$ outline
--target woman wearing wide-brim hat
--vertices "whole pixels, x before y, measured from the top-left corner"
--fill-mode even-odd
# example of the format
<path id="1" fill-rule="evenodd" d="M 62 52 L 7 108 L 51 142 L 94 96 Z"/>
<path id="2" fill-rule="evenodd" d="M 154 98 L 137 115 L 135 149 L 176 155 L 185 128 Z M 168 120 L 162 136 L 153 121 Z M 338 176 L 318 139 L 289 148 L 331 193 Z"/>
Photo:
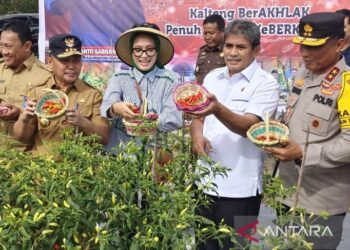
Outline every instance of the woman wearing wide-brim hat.
<path id="1" fill-rule="evenodd" d="M 116 73 L 109 79 L 108 84 L 101 107 L 101 114 L 113 121 L 110 142 L 107 146 L 107 151 L 123 142 L 129 141 L 130 137 L 126 133 L 125 128 L 122 122 L 122 118 L 129 119 L 137 118 L 138 114 L 134 111 L 141 106 L 143 100 L 147 99 L 148 106 L 148 111 L 157 113 L 160 121 L 159 130 L 164 132 L 174 130 L 180 128 L 182 124 L 181 112 L 178 111 L 172 98 L 173 89 L 180 83 L 179 75 L 163 67 L 172 59 L 174 52 L 174 47 L 168 36 L 161 32 L 157 25 L 146 23 L 135 27 L 123 33 L 118 39 L 115 45 L 116 52 L 120 60 L 131 67 L 129 70 L 122 70 Z"/>

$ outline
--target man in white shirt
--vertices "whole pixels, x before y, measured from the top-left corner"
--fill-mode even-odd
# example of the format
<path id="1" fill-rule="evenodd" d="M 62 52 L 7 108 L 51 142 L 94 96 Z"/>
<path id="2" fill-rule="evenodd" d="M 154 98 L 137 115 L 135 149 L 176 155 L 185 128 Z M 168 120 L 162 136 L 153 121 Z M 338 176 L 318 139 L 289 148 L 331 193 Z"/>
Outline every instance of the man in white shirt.
<path id="1" fill-rule="evenodd" d="M 255 60 L 260 51 L 260 32 L 257 25 L 247 20 L 236 20 L 228 24 L 224 34 L 224 46 L 223 50 L 226 67 L 216 69 L 212 71 L 205 77 L 203 85 L 211 93 L 208 97 L 211 101 L 208 107 L 202 111 L 192 114 L 196 117 L 191 124 L 191 132 L 193 143 L 193 150 L 200 155 L 207 155 L 212 159 L 229 169 L 227 176 L 208 177 L 217 185 L 217 193 L 206 191 L 207 195 L 214 201 L 209 208 L 200 208 L 199 213 L 219 224 L 224 218 L 224 223 L 233 227 L 237 230 L 255 221 L 258 215 L 261 201 L 263 166 L 263 153 L 246 138 L 246 133 L 250 126 L 260 121 L 265 117 L 265 113 L 273 114 L 277 108 L 279 93 L 279 86 L 277 82 L 269 73 L 265 72 Z M 219 249 L 218 241 L 209 240 L 199 249 Z M 234 246 L 227 238 L 224 242 L 224 250 Z M 235 246 L 241 249 L 247 247 L 249 243 L 242 242 L 242 237 L 238 243 L 245 243 L 245 246 Z"/>

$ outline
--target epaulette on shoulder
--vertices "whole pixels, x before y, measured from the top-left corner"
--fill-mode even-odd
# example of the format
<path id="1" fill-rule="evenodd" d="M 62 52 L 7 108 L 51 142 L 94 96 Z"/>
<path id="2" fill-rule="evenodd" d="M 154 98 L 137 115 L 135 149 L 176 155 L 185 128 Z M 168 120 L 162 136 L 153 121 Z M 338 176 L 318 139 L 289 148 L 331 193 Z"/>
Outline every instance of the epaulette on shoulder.
<path id="1" fill-rule="evenodd" d="M 163 70 L 165 71 L 161 74 L 156 76 L 156 78 L 168 79 L 172 84 L 174 82 L 179 78 L 181 77 L 176 73 L 169 70 Z"/>
<path id="2" fill-rule="evenodd" d="M 174 78 L 170 77 L 172 76 L 167 75 L 163 75 L 161 76 L 156 76 L 156 78 L 168 79 L 172 84 L 174 82 Z"/>
<path id="3" fill-rule="evenodd" d="M 37 63 L 39 67 L 44 69 L 51 73 L 53 72 L 51 67 L 50 66 L 46 64 L 41 62 L 42 61 L 38 61 L 38 63 Z"/>
<path id="4" fill-rule="evenodd" d="M 101 93 L 104 91 L 101 87 L 95 85 L 90 82 L 88 82 L 84 80 L 82 80 L 83 82 L 84 83 L 89 87 Z"/>
<path id="5" fill-rule="evenodd" d="M 200 50 L 205 48 L 207 45 L 205 44 L 199 48 Z"/>
<path id="6" fill-rule="evenodd" d="M 113 76 L 119 76 L 126 75 L 130 75 L 130 71 L 128 70 L 121 70 L 113 74 Z"/>
<path id="7" fill-rule="evenodd" d="M 49 78 L 45 81 L 36 83 L 32 83 L 29 88 L 29 91 L 38 87 L 44 86 L 52 79 L 50 78 Z"/>

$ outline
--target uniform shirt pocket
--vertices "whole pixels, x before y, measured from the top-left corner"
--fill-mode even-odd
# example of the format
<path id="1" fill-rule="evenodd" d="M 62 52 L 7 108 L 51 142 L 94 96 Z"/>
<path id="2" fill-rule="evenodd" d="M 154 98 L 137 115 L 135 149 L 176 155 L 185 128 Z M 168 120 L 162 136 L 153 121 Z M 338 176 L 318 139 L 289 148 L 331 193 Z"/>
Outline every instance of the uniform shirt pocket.
<path id="1" fill-rule="evenodd" d="M 233 99 L 232 99 L 229 106 L 231 110 L 237 113 L 243 114 L 248 106 L 249 100 L 248 98 L 235 98 Z"/>
<path id="2" fill-rule="evenodd" d="M 0 94 L 5 94 L 6 92 L 6 86 L 4 85 L 0 85 Z"/>
<path id="3" fill-rule="evenodd" d="M 329 122 L 333 109 L 333 108 L 328 106 L 313 102 L 307 109 L 306 111 L 307 115 L 306 118 L 303 123 L 303 129 L 306 133 L 308 131 L 308 127 L 310 133 L 318 135 L 324 137 L 328 134 L 329 124 L 330 126 L 330 120 Z"/>
<path id="4" fill-rule="evenodd" d="M 205 63 L 206 59 L 206 57 L 204 56 L 200 56 L 202 57 L 199 57 L 197 61 L 197 65 L 201 65 Z"/>
<path id="5" fill-rule="evenodd" d="M 92 116 L 92 107 L 90 106 L 79 106 L 79 109 L 78 110 L 81 115 L 90 120 L 91 120 Z"/>
<path id="6" fill-rule="evenodd" d="M 284 115 L 284 122 L 287 124 L 289 124 L 290 118 L 292 113 L 299 98 L 299 95 L 291 94 L 288 99 L 287 106 L 287 110 L 285 114 Z"/>

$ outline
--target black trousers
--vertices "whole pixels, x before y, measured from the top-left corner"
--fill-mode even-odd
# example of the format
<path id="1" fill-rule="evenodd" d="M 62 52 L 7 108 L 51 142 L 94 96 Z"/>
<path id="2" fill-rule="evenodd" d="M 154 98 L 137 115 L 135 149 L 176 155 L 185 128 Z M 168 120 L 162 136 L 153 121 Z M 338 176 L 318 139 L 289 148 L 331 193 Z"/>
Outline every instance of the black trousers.
<path id="1" fill-rule="evenodd" d="M 261 195 L 257 194 L 256 196 L 244 198 L 228 198 L 224 197 L 220 198 L 216 196 L 207 195 L 213 201 L 209 207 L 199 207 L 197 210 L 197 214 L 211 220 L 219 225 L 223 218 L 225 224 L 234 228 L 236 231 L 256 221 L 259 213 L 261 201 Z M 228 237 L 223 242 L 223 248 L 220 248 L 217 240 L 212 239 L 207 241 L 199 246 L 199 250 L 206 250 L 227 249 L 231 248 L 238 249 L 242 249 L 249 248 L 250 240 L 245 237 L 241 236 L 237 236 L 235 240 L 239 243 L 233 244 Z"/>
<path id="2" fill-rule="evenodd" d="M 337 248 L 340 243 L 342 235 L 343 227 L 343 223 L 346 213 L 340 213 L 342 214 L 333 215 L 329 216 L 325 219 L 321 217 L 314 215 L 311 218 L 308 213 L 305 217 L 306 225 L 311 228 L 307 229 L 308 234 L 306 237 L 307 242 L 313 243 L 313 249 L 320 250 L 333 250 L 337 249 Z M 290 207 L 283 204 L 281 211 L 277 211 L 277 216 L 283 215 L 289 213 Z"/>

